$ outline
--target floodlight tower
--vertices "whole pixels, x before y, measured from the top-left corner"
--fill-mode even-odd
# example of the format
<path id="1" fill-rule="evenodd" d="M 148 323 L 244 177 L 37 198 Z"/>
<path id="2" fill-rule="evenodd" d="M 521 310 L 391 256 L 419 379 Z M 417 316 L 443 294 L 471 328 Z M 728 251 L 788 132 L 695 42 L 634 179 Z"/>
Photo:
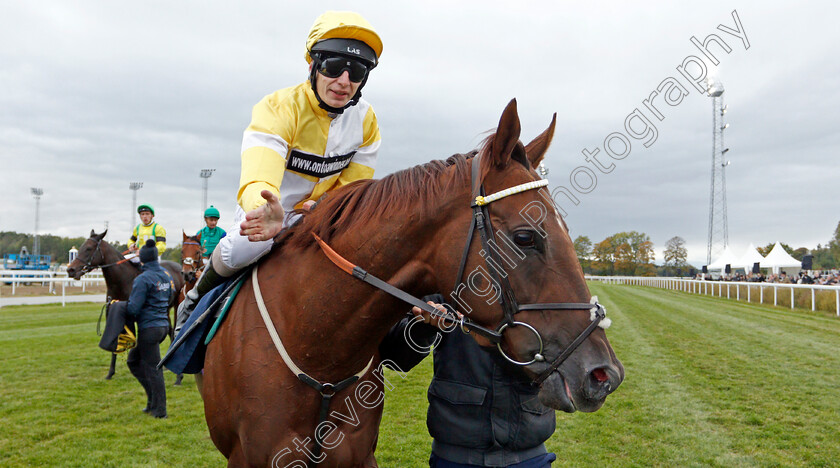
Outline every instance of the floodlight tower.
<path id="1" fill-rule="evenodd" d="M 33 254 L 38 255 L 40 254 L 39 235 L 39 212 L 40 198 L 43 194 L 43 188 L 31 188 L 31 193 L 35 199 L 36 203 L 35 216 L 35 229 L 34 233 Z"/>
<path id="2" fill-rule="evenodd" d="M 131 224 L 129 228 L 129 233 L 133 230 L 136 224 L 136 219 L 137 199 L 136 195 L 138 190 L 142 188 L 144 182 L 130 182 L 129 187 L 132 192 L 132 197 L 131 220 Z"/>
<path id="3" fill-rule="evenodd" d="M 728 244 L 728 224 L 725 173 L 725 168 L 731 163 L 724 158 L 729 149 L 724 147 L 723 131 L 730 125 L 724 122 L 724 115 L 728 109 L 723 102 L 724 87 L 719 81 L 707 80 L 707 93 L 712 98 L 713 110 L 713 143 L 708 232 L 707 264 L 711 264 L 712 260 L 721 254 Z"/>
<path id="4" fill-rule="evenodd" d="M 202 178 L 203 198 L 202 207 L 201 209 L 203 217 L 203 212 L 208 206 L 207 200 L 208 198 L 207 193 L 208 195 L 208 180 L 212 175 L 215 169 L 202 169 L 200 172 L 200 177 Z"/>

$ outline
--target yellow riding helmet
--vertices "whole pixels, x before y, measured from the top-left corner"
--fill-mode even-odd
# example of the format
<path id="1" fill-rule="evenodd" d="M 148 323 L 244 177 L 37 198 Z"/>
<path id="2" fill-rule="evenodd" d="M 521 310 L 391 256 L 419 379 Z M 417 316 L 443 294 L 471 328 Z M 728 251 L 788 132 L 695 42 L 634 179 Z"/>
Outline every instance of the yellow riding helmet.
<path id="1" fill-rule="evenodd" d="M 372 25 L 359 14 L 354 12 L 340 11 L 327 11 L 318 17 L 310 30 L 306 44 L 305 57 L 307 63 L 312 63 L 310 52 L 315 44 L 326 39 L 349 39 L 361 41 L 370 46 L 378 59 L 381 55 L 383 48 L 382 42 Z"/>

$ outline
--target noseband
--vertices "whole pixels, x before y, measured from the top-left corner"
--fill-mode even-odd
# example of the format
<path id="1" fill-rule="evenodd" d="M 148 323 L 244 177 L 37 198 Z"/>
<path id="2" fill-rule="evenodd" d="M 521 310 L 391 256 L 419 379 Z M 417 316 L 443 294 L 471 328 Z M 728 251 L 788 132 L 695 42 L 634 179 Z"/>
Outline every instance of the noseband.
<path id="1" fill-rule="evenodd" d="M 473 204 L 473 214 L 453 291 L 457 291 L 465 270 L 469 252 L 476 229 L 479 233 L 483 249 L 486 253 L 485 262 L 493 279 L 500 289 L 499 299 L 503 314 L 502 322 L 493 330 L 480 325 L 462 315 L 458 318 L 449 312 L 444 313 L 402 290 L 372 275 L 342 257 L 316 235 L 312 233 L 327 257 L 341 269 L 359 279 L 430 314 L 454 325 L 458 324 L 463 332 L 480 335 L 496 345 L 500 353 L 505 359 L 518 366 L 526 366 L 546 360 L 543 354 L 543 341 L 539 331 L 529 324 L 515 320 L 514 316 L 520 311 L 549 310 L 590 310 L 590 323 L 548 367 L 533 380 L 534 385 L 539 385 L 567 359 L 597 327 L 607 328 L 609 324 L 604 307 L 594 300 L 590 303 L 545 303 L 519 304 L 506 274 L 502 276 L 496 269 L 496 265 L 503 265 L 499 253 L 490 247 L 490 242 L 497 246 L 489 214 L 489 204 L 502 198 L 518 193 L 547 186 L 549 181 L 543 179 L 525 183 L 485 196 L 483 184 L 480 179 L 480 153 L 473 157 L 471 171 Z M 540 346 L 530 361 L 519 361 L 508 356 L 502 348 L 501 343 L 504 331 L 523 326 L 536 336 Z"/>

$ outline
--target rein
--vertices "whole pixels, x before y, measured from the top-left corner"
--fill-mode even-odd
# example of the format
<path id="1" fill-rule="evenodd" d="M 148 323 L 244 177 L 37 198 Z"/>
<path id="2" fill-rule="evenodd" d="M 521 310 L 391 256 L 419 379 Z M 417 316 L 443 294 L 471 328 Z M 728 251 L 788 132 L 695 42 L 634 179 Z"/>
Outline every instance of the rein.
<path id="1" fill-rule="evenodd" d="M 420 299 L 380 279 L 348 261 L 336 252 L 313 232 L 313 236 L 326 255 L 334 264 L 347 273 L 395 297 L 435 316 L 449 321 L 453 324 L 460 324 L 461 329 L 466 333 L 474 332 L 486 338 L 495 344 L 501 343 L 501 332 L 488 329 L 463 316 L 459 318 L 451 313 L 444 313 L 424 302 Z"/>

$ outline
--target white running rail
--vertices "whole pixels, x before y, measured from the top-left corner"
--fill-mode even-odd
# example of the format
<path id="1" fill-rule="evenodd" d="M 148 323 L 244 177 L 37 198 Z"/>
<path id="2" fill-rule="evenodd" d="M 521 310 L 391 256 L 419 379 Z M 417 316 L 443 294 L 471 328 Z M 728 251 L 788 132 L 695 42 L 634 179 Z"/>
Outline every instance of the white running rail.
<path id="1" fill-rule="evenodd" d="M 586 275 L 586 280 L 597 281 L 608 284 L 622 284 L 646 286 L 721 297 L 734 298 L 740 301 L 742 287 L 746 289 L 746 302 L 752 302 L 752 292 L 754 288 L 758 288 L 759 302 L 763 303 L 765 290 L 772 290 L 773 298 L 773 306 L 778 305 L 780 292 L 789 294 L 791 309 L 795 306 L 794 290 L 810 290 L 812 312 L 816 309 L 816 291 L 820 290 L 833 291 L 835 298 L 835 314 L 840 318 L 840 285 L 821 285 L 751 282 L 706 281 L 681 278 L 663 277 L 594 276 Z"/>

